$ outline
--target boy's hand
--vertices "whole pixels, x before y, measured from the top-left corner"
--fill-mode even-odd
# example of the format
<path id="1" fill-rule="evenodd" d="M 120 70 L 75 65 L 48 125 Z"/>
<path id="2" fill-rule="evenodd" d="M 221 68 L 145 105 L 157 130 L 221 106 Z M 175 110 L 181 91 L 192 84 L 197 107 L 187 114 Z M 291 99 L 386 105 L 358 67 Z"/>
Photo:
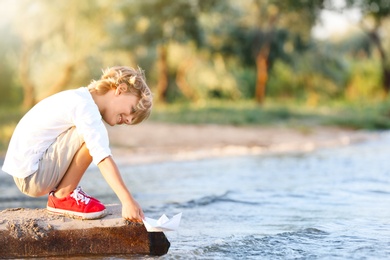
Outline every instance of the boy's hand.
<path id="1" fill-rule="evenodd" d="M 108 156 L 99 163 L 98 166 L 100 170 L 107 182 L 116 194 L 120 200 L 122 204 L 122 217 L 130 221 L 141 222 L 142 224 L 142 219 L 144 219 L 144 214 L 139 204 L 136 202 L 127 188 L 121 176 L 118 168 L 112 157 L 113 156 Z"/>
<path id="2" fill-rule="evenodd" d="M 130 221 L 134 222 L 138 222 L 142 223 L 142 219 L 144 219 L 144 214 L 142 209 L 138 203 L 134 200 L 133 200 L 128 203 L 123 204 L 122 207 L 122 217 Z"/>

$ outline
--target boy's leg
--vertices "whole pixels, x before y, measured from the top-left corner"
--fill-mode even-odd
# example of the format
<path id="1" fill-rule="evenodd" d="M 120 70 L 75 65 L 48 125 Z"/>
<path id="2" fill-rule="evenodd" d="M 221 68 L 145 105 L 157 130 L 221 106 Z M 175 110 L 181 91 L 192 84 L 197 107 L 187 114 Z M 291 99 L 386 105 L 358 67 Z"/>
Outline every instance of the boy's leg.
<path id="1" fill-rule="evenodd" d="M 54 195 L 58 198 L 63 198 L 70 194 L 74 190 L 75 190 L 84 174 L 89 166 L 92 162 L 92 158 L 87 147 L 84 142 L 78 151 L 77 151 L 72 160 L 70 165 L 62 179 L 58 185 L 56 191 L 55 189 Z"/>
<path id="2" fill-rule="evenodd" d="M 39 167 L 36 172 L 25 178 L 15 178 L 15 181 L 19 189 L 26 194 L 33 197 L 37 197 L 46 195 L 53 191 L 55 191 L 71 164 L 76 153 L 78 153 L 84 144 L 84 140 L 78 133 L 75 127 L 71 127 L 60 135 L 49 147 L 44 153 L 42 158 L 39 162 Z"/>
<path id="3" fill-rule="evenodd" d="M 47 208 L 48 212 L 56 214 L 66 215 L 83 219 L 93 219 L 100 218 L 106 215 L 106 208 L 100 201 L 88 195 L 79 187 L 77 187 L 82 177 L 91 163 L 92 162 L 92 158 L 84 142 L 79 143 L 77 147 L 77 134 L 73 128 L 73 132 L 76 136 L 76 142 L 72 145 L 73 156 L 70 158 L 68 153 L 64 158 L 63 154 L 66 149 L 70 148 L 69 144 L 61 149 L 57 149 L 62 147 L 56 147 L 59 156 L 58 160 L 53 160 L 63 167 L 57 171 L 61 174 L 56 176 L 60 177 L 52 188 L 48 198 Z M 66 144 L 63 139 L 57 144 Z"/>

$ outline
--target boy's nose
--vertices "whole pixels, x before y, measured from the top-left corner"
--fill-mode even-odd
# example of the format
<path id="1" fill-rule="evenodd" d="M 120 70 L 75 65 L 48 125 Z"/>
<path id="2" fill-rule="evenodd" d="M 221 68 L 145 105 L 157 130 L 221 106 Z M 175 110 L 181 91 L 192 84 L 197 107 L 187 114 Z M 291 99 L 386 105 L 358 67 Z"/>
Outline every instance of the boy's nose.
<path id="1" fill-rule="evenodd" d="M 132 116 L 127 116 L 125 119 L 125 123 L 128 125 L 130 125 L 132 121 Z"/>

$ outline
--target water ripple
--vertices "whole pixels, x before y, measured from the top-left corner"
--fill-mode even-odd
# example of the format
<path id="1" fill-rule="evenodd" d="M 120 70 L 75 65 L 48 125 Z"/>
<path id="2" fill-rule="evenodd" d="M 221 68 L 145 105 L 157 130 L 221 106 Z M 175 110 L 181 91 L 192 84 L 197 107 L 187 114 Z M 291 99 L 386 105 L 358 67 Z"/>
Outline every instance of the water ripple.
<path id="1" fill-rule="evenodd" d="M 240 238 L 233 239 L 219 240 L 210 245 L 194 250 L 193 254 L 200 256 L 207 256 L 206 258 L 198 257 L 196 259 L 205 259 L 209 258 L 218 259 L 325 259 L 358 259 L 376 252 L 376 256 L 380 255 L 384 257 L 390 252 L 390 249 L 383 251 L 383 246 L 389 246 L 389 242 L 385 245 L 379 245 L 376 240 L 368 241 L 362 237 L 352 236 L 338 237 L 334 237 L 328 232 L 315 228 L 306 228 L 298 231 L 281 233 L 274 235 L 263 236 L 261 237 L 252 235 Z M 378 250 L 382 251 L 378 255 Z"/>
<path id="2" fill-rule="evenodd" d="M 261 256 L 261 259 L 307 259 L 315 257 L 312 251 L 308 251 L 307 248 L 310 243 L 320 247 L 321 246 L 321 242 L 328 234 L 327 232 L 314 228 L 307 228 L 294 232 L 289 232 L 268 236 L 259 237 L 251 235 L 238 239 L 223 241 L 218 241 L 211 245 L 198 250 L 197 254 L 217 257 L 217 259 L 239 259 L 243 258 L 248 259 L 257 259 Z"/>
<path id="3" fill-rule="evenodd" d="M 173 203 L 176 207 L 183 208 L 193 208 L 207 206 L 217 203 L 223 202 L 228 203 L 235 203 L 239 204 L 256 206 L 257 205 L 263 205 L 264 203 L 250 201 L 240 200 L 229 198 L 229 195 L 233 193 L 234 192 L 228 191 L 226 193 L 219 195 L 213 195 L 202 197 L 198 199 L 191 200 L 187 202 L 183 203 Z"/>

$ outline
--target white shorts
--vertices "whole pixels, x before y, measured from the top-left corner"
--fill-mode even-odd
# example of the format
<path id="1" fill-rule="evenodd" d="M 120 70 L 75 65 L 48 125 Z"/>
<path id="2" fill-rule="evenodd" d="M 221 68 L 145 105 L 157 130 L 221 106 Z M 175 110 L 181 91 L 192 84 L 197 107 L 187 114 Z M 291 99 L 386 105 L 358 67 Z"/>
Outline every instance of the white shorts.
<path id="1" fill-rule="evenodd" d="M 55 190 L 58 185 L 67 171 L 74 156 L 84 142 L 83 138 L 78 133 L 75 127 L 72 127 L 58 136 L 55 142 L 47 149 L 39 163 L 38 169 L 36 172 L 25 178 L 20 178 L 14 177 L 15 182 L 20 191 L 27 195 L 34 197 L 43 196 Z"/>

